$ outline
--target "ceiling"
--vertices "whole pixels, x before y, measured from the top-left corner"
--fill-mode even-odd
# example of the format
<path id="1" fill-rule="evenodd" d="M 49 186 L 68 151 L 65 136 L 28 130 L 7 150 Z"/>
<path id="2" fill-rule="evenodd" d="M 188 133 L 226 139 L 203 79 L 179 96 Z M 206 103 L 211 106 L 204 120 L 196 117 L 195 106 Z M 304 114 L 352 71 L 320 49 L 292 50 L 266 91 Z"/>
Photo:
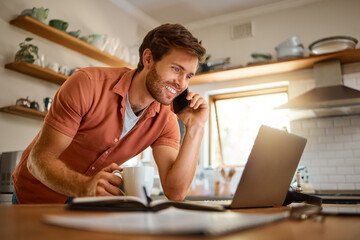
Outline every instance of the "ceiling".
<path id="1" fill-rule="evenodd" d="M 131 15 L 136 18 L 144 24 L 153 27 L 163 23 L 180 23 L 190 28 L 203 27 L 207 25 L 215 24 L 224 21 L 230 21 L 236 18 L 247 17 L 299 6 L 323 0 L 108 0 L 115 4 L 120 8 Z"/>
<path id="2" fill-rule="evenodd" d="M 222 15 L 237 11 L 244 10 L 275 2 L 279 2 L 282 0 L 170 0 L 127 0 L 133 5 L 140 10 L 157 21 L 162 23 L 167 22 L 186 24 L 216 16 Z"/>

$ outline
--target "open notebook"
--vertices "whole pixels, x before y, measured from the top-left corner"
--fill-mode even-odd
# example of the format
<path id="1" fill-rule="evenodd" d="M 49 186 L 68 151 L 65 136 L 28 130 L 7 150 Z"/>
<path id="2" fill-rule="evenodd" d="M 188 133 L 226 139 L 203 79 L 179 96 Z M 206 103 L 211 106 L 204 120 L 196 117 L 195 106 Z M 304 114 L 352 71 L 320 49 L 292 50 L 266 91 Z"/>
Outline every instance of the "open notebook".
<path id="1" fill-rule="evenodd" d="M 262 125 L 255 140 L 254 144 L 236 191 L 232 200 L 228 201 L 205 201 L 212 204 L 220 204 L 230 208 L 270 207 L 275 206 L 281 206 L 284 201 L 292 180 L 305 147 L 307 141 L 305 138 L 283 131 Z"/>

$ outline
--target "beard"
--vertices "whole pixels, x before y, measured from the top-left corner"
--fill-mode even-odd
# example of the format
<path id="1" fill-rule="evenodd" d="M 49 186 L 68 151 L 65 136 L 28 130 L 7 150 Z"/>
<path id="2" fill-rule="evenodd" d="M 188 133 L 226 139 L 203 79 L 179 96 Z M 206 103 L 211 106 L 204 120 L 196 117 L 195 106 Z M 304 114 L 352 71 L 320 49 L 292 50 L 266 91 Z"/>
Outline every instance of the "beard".
<path id="1" fill-rule="evenodd" d="M 146 77 L 146 87 L 148 91 L 152 97 L 153 98 L 160 103 L 164 105 L 170 105 L 174 99 L 176 97 L 171 98 L 171 99 L 166 95 L 164 91 L 166 91 L 165 88 L 166 83 L 165 82 L 158 74 L 156 68 L 156 64 L 153 64 Z"/>

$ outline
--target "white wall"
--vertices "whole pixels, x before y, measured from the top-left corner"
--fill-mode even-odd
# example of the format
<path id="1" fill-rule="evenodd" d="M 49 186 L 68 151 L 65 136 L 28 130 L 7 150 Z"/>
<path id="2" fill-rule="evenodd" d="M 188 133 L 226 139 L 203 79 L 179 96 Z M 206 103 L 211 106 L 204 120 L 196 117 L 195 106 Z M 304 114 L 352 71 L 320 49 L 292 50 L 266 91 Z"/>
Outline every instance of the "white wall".
<path id="1" fill-rule="evenodd" d="M 14 0 L 10 1 L 2 0 L 0 4 L 0 65 L 2 66 L 13 61 L 16 52 L 19 48 L 18 44 L 23 41 L 27 37 L 34 37 L 33 43 L 39 47 L 39 53 L 46 55 L 46 62 L 56 62 L 67 65 L 70 68 L 91 66 L 106 66 L 101 63 L 28 32 L 9 24 L 9 21 L 13 19 L 25 9 L 42 6 L 50 9 L 49 19 L 62 19 L 69 23 L 68 31 L 81 29 L 81 36 L 98 33 L 120 38 L 122 46 L 129 46 L 133 44 L 137 41 L 137 24 L 133 19 L 109 1 L 93 0 L 64 0 L 60 1 L 32 0 Z M 53 97 L 59 86 L 42 80 L 0 67 L 0 107 L 16 104 L 16 99 L 29 96 L 30 100 L 35 100 L 42 105 L 44 97 Z M 24 150 L 41 128 L 42 122 L 5 113 L 0 113 L 0 152 L 7 151 Z"/>

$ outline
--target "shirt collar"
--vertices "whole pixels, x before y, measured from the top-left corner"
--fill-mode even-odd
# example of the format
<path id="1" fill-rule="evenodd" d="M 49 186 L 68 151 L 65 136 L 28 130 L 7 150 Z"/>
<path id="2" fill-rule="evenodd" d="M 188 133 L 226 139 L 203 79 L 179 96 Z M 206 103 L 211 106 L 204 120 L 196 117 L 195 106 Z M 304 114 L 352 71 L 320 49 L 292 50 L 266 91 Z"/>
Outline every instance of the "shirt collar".
<path id="1" fill-rule="evenodd" d="M 137 69 L 130 70 L 126 69 L 128 70 L 122 75 L 118 81 L 114 86 L 112 90 L 117 94 L 118 94 L 122 97 L 121 104 L 123 106 L 125 106 L 126 96 L 128 92 L 132 80 L 137 70 Z M 156 113 L 159 113 L 161 105 L 158 101 L 153 101 L 148 108 L 144 113 L 144 115 L 149 116 L 155 116 Z"/>

